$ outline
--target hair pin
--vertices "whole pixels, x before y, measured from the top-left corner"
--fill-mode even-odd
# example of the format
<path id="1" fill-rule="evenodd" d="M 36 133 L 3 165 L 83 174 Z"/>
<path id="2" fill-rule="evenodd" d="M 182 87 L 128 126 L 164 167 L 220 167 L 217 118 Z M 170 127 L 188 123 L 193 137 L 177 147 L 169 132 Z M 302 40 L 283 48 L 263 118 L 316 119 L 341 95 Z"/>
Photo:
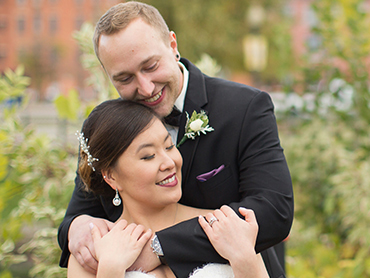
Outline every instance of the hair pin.
<path id="1" fill-rule="evenodd" d="M 84 137 L 84 133 L 78 131 L 74 134 L 76 134 L 77 138 L 79 141 L 81 150 L 87 155 L 87 159 L 88 165 L 93 169 L 91 170 L 95 171 L 95 169 L 92 164 L 95 161 L 99 161 L 99 159 L 97 158 L 93 158 L 89 151 L 90 146 L 87 146 L 88 140 L 89 139 Z"/>

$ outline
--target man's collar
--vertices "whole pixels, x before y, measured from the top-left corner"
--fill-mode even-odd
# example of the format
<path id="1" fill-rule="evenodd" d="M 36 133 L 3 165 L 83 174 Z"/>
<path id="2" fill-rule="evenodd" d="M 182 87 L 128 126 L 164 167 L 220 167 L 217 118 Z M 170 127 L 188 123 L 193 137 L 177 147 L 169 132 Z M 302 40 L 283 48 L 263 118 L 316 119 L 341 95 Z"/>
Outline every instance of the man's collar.
<path id="1" fill-rule="evenodd" d="M 183 112 L 185 98 L 188 85 L 189 77 L 189 72 L 183 64 L 179 61 L 178 64 L 183 74 L 183 84 L 182 89 L 180 94 L 176 100 L 174 105 L 179 111 Z"/>

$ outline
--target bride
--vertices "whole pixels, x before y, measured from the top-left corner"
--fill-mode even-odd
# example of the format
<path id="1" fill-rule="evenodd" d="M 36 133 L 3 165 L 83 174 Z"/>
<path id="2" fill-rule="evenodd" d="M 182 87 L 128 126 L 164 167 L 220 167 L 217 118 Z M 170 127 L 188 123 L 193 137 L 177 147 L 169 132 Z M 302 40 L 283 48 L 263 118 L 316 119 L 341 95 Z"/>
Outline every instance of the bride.
<path id="1" fill-rule="evenodd" d="M 147 273 L 128 270 L 138 257 L 145 246 L 150 245 L 155 237 L 155 232 L 192 218 L 197 217 L 200 225 L 219 254 L 229 261 L 229 265 L 209 264 L 189 274 L 189 277 L 233 277 L 238 278 L 257 277 L 269 277 L 260 255 L 255 253 L 254 248 L 258 227 L 253 211 L 243 208 L 239 209 L 245 220 L 240 219 L 230 207 L 226 206 L 214 211 L 188 207 L 178 203 L 181 197 L 181 176 L 182 158 L 164 125 L 151 109 L 131 101 L 118 99 L 105 102 L 96 107 L 85 122 L 82 131 L 79 135 L 81 153 L 78 171 L 87 189 L 100 196 L 108 195 L 112 189 L 116 191 L 116 196 L 112 202 L 123 203 L 123 212 L 113 228 L 106 235 L 102 236 L 98 227 L 90 225 L 98 263 L 98 270 L 96 276 L 84 270 L 71 254 L 68 265 L 68 277 L 152 277 L 163 278 L 176 277 L 169 267 L 163 264 Z M 104 187 L 94 181 L 104 179 Z"/>

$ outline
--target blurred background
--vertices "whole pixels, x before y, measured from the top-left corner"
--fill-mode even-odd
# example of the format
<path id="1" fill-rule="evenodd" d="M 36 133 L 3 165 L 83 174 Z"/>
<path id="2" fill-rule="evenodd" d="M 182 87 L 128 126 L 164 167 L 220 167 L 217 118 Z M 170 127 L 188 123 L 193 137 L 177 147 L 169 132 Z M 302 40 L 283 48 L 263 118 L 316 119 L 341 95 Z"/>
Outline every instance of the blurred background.
<path id="1" fill-rule="evenodd" d="M 189 59 L 209 75 L 217 76 L 256 87 L 269 92 L 274 102 L 281 140 L 292 176 L 295 198 L 295 218 L 290 236 L 286 242 L 286 268 L 288 277 L 370 277 L 370 81 L 370 0 L 235 0 L 231 1 L 211 0 L 143 0 L 158 8 L 177 37 L 181 56 Z M 108 8 L 122 1 L 114 0 L 0 0 L 0 278 L 25 277 L 66 277 L 66 270 L 58 267 L 60 252 L 56 239 L 57 229 L 62 219 L 73 190 L 78 147 L 74 134 L 93 107 L 105 100 L 119 96 L 102 71 L 93 51 L 92 36 L 95 23 Z"/>

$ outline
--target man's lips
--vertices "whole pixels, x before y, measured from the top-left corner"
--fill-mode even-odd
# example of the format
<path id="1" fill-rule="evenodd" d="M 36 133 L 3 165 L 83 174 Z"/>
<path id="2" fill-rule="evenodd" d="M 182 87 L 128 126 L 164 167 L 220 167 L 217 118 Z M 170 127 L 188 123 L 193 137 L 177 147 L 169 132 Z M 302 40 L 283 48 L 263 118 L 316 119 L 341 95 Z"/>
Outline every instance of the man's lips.
<path id="1" fill-rule="evenodd" d="M 157 183 L 156 184 L 163 187 L 173 187 L 177 185 L 178 183 L 176 176 L 176 174 L 173 174 L 167 177 L 163 180 Z"/>
<path id="2" fill-rule="evenodd" d="M 165 94 L 164 93 L 163 87 L 162 90 L 155 95 L 150 98 L 146 99 L 143 100 L 144 103 L 149 106 L 153 106 L 158 104 L 159 103 L 163 100 Z"/>

